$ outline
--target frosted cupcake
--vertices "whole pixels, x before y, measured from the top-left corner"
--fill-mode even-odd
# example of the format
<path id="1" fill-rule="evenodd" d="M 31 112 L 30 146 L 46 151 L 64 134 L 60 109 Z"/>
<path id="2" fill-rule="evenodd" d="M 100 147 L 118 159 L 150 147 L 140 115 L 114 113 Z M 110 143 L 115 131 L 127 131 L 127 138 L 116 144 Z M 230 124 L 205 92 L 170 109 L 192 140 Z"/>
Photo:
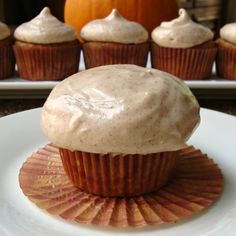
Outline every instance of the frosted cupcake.
<path id="1" fill-rule="evenodd" d="M 58 84 L 52 91 L 43 107 L 41 118 L 42 130 L 52 143 L 59 148 L 64 168 L 68 176 L 75 186 L 87 192 L 103 196 L 135 196 L 156 191 L 171 179 L 175 166 L 178 151 L 186 146 L 186 142 L 199 122 L 199 105 L 188 87 L 181 81 L 169 74 L 153 69 L 149 69 L 132 65 L 109 65 L 91 69 L 75 74 Z"/>
<path id="2" fill-rule="evenodd" d="M 151 57 L 152 67 L 168 72 L 184 80 L 202 80 L 210 78 L 212 72 L 212 68 L 215 57 L 216 56 L 217 48 L 213 40 L 213 32 L 209 29 L 192 21 L 186 10 L 180 9 L 178 18 L 168 22 L 164 22 L 159 26 L 153 30 L 152 34 Z"/>
<path id="3" fill-rule="evenodd" d="M 12 39 L 9 27 L 5 24 L 1 22 L 0 23 L 0 79 L 3 79 L 11 76 L 14 72 L 15 65 L 15 61 L 13 51 L 12 44 L 13 46 L 13 39 Z"/>
<path id="4" fill-rule="evenodd" d="M 14 47 L 14 50 L 19 73 L 20 77 L 29 80 L 61 80 L 68 76 L 77 72 L 78 71 L 80 55 L 80 45 L 76 36 L 76 30 L 70 26 L 63 23 L 53 16 L 51 14 L 49 8 L 45 7 L 40 14 L 30 21 L 19 26 L 15 31 L 14 36 L 16 40 Z"/>
<path id="5" fill-rule="evenodd" d="M 220 30 L 220 38 L 217 40 L 218 50 L 217 58 L 216 63 L 216 67 L 218 76 L 227 79 L 232 80 L 236 80 L 236 23 L 230 23 L 223 26 Z"/>
<path id="6" fill-rule="evenodd" d="M 143 26 L 138 23 L 126 20 L 124 17 L 122 17 L 116 9 L 113 9 L 111 13 L 106 18 L 92 21 L 90 22 L 82 28 L 80 34 L 81 38 L 85 41 L 83 45 L 83 50 L 86 68 L 90 68 L 103 65 L 112 64 L 135 64 L 141 66 L 146 66 L 149 47 L 148 38 L 149 38 L 147 30 Z"/>

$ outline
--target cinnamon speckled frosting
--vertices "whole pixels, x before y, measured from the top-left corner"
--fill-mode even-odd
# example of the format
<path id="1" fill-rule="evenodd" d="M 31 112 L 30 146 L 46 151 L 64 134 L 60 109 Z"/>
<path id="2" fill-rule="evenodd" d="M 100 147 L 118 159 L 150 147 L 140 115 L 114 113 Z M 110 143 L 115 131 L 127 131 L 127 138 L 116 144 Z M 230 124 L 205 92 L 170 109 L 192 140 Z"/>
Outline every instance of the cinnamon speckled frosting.
<path id="1" fill-rule="evenodd" d="M 17 27 L 14 33 L 14 37 L 18 40 L 25 42 L 42 44 L 46 44 L 66 42 L 76 40 L 77 38 L 76 30 L 72 27 L 60 21 L 55 17 L 51 14 L 49 7 L 45 7 L 40 13 L 40 14 L 30 21 L 23 24 Z"/>
<path id="2" fill-rule="evenodd" d="M 92 21 L 90 22 L 82 28 L 80 34 L 82 39 L 86 41 L 105 42 L 111 42 L 129 44 L 135 44 L 142 43 L 147 41 L 149 36 L 147 30 L 140 24 L 136 22 L 129 21 L 120 15 L 116 9 L 113 9 L 111 13 L 106 18 Z"/>
<path id="3" fill-rule="evenodd" d="M 9 27 L 5 24 L 1 22 L 0 23 L 0 40 L 2 40 L 10 36 L 10 31 Z"/>
<path id="4" fill-rule="evenodd" d="M 160 46 L 164 47 L 175 48 L 188 48 L 196 46 L 206 42 L 212 40 L 214 36 L 212 31 L 206 27 L 203 26 L 192 21 L 190 17 L 185 9 L 179 9 L 179 17 L 169 22 L 162 22 L 161 25 L 154 29 L 151 35 L 153 41 Z"/>
<path id="5" fill-rule="evenodd" d="M 220 30 L 220 37 L 225 40 L 231 43 L 236 44 L 236 22 L 232 23 L 229 23 L 223 26 Z"/>
<path id="6" fill-rule="evenodd" d="M 44 133 L 54 145 L 72 150 L 77 150 L 95 153 L 109 153 L 142 154 L 177 150 L 184 147 L 187 140 L 192 133 L 199 121 L 199 106 L 195 98 L 189 89 L 182 81 L 171 75 L 157 70 L 140 67 L 133 65 L 108 65 L 87 70 L 71 76 L 63 81 L 55 87 L 52 91 L 43 107 L 41 118 L 41 126 Z"/>

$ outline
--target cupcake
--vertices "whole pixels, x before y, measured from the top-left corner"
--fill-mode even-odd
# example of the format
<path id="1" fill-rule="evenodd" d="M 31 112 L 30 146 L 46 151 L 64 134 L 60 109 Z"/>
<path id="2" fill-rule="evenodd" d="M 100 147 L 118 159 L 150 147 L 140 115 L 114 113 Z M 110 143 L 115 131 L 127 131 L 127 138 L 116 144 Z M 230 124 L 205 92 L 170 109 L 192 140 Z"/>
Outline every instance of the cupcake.
<path id="1" fill-rule="evenodd" d="M 59 148 L 61 157 L 65 171 L 73 184 L 84 191 L 102 196 L 136 196 L 156 191 L 172 179 L 177 158 L 178 151 L 186 146 L 186 142 L 199 121 L 199 106 L 195 98 L 187 86 L 181 81 L 170 74 L 153 69 L 149 69 L 133 65 L 108 65 L 91 69 L 75 74 L 59 83 L 52 91 L 44 105 L 41 116 L 41 125 L 44 133 L 53 145 Z"/>
<path id="2" fill-rule="evenodd" d="M 92 21 L 86 25 L 82 28 L 80 33 L 81 37 L 85 42 L 83 44 L 83 49 L 85 64 L 86 68 L 90 68 L 99 66 L 103 65 L 114 64 L 135 64 L 141 66 L 146 66 L 149 47 L 148 37 L 149 38 L 147 30 L 143 26 L 138 23 L 126 20 L 124 17 L 122 17 L 116 9 L 113 9 L 111 13 L 106 18 Z"/>
<path id="3" fill-rule="evenodd" d="M 213 41 L 213 32 L 209 29 L 192 21 L 186 10 L 180 9 L 178 18 L 168 22 L 162 22 L 161 25 L 154 29 L 151 36 L 152 37 L 151 52 L 151 59 L 152 67 L 168 72 L 184 80 L 202 80 L 207 79 L 211 76 L 213 63 L 218 49 Z"/>
<path id="4" fill-rule="evenodd" d="M 0 79 L 3 79 L 9 77 L 14 73 L 15 63 L 14 55 L 13 50 L 13 40 L 11 36 L 10 30 L 7 25 L 1 22 L 0 23 Z"/>
<path id="5" fill-rule="evenodd" d="M 66 77 L 77 72 L 78 72 L 80 53 L 80 45 L 77 39 L 76 30 L 70 26 L 63 23 L 53 16 L 51 14 L 49 8 L 45 7 L 40 14 L 30 21 L 23 24 L 16 28 L 14 35 L 16 41 L 14 45 L 14 50 L 19 74 L 21 78 L 32 80 L 61 80 Z"/>
<path id="6" fill-rule="evenodd" d="M 232 80 L 236 80 L 236 23 L 230 23 L 223 26 L 220 30 L 220 37 L 217 41 L 218 48 L 218 52 L 216 62 L 216 68 L 218 76 L 227 79 Z"/>

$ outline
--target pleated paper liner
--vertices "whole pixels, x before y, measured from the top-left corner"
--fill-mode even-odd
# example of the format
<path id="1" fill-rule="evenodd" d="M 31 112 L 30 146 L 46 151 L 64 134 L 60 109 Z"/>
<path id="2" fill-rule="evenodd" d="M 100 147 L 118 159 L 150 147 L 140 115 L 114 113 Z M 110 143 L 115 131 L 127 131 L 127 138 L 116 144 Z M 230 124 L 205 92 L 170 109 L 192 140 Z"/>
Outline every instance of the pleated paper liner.
<path id="1" fill-rule="evenodd" d="M 13 50 L 13 39 L 11 36 L 5 39 L 1 40 L 0 41 L 0 79 L 4 79 L 13 75 L 15 68 L 15 60 Z"/>
<path id="2" fill-rule="evenodd" d="M 125 227 L 143 227 L 149 225 L 159 225 L 165 223 L 175 222 L 181 219 L 189 217 L 204 210 L 209 207 L 217 200 L 221 193 L 223 188 L 223 176 L 218 166 L 206 155 L 191 146 L 179 152 L 178 161 L 175 175 L 172 181 L 155 193 L 148 194 L 137 197 L 124 198 L 106 197 L 102 197 L 84 192 L 72 185 L 64 171 L 59 154 L 58 149 L 51 145 L 46 145 L 44 148 L 40 149 L 29 158 L 23 165 L 20 171 L 19 178 L 20 186 L 24 194 L 34 203 L 40 208 L 49 212 L 50 214 L 59 216 L 67 220 L 71 220 L 85 224 L 92 224 L 104 226 Z"/>
<path id="3" fill-rule="evenodd" d="M 216 61 L 216 67 L 217 75 L 222 78 L 230 80 L 236 80 L 236 62 L 235 64 L 236 58 L 236 45 L 234 45 L 222 39 L 218 39 L 217 41 L 218 47 L 218 51 Z"/>
<path id="4" fill-rule="evenodd" d="M 131 44 L 112 43 L 94 42 L 87 42 L 82 45 L 83 49 L 85 65 L 86 69 L 104 65 L 119 64 L 133 64 L 144 67 L 146 66 L 149 48 L 149 43 Z"/>
<path id="5" fill-rule="evenodd" d="M 143 155 L 126 155 L 122 154 L 114 156 L 111 154 L 98 154 L 79 151 L 70 151 L 67 149 L 60 148 L 59 151 L 65 171 L 73 184 L 86 192 L 102 196 L 111 197 L 128 197 L 140 195 L 155 191 L 166 184 L 173 174 L 176 165 L 177 151 L 156 153 Z"/>
<path id="6" fill-rule="evenodd" d="M 25 43 L 20 41 L 16 41 L 14 45 L 14 51 L 19 74 L 21 78 L 29 80 L 47 81 L 54 80 L 61 80 L 77 72 L 78 72 L 80 56 L 81 47 L 78 41 L 76 39 L 75 41 L 62 43 L 48 44 L 37 44 Z"/>
<path id="7" fill-rule="evenodd" d="M 171 48 L 161 47 L 156 44 L 152 41 L 151 48 L 151 61 L 152 67 L 169 73 L 174 75 L 178 77 L 183 80 L 201 80 L 210 79 L 212 72 L 212 68 L 216 55 L 217 51 L 217 47 L 215 46 L 213 42 L 207 43 L 201 47 L 187 48 Z"/>

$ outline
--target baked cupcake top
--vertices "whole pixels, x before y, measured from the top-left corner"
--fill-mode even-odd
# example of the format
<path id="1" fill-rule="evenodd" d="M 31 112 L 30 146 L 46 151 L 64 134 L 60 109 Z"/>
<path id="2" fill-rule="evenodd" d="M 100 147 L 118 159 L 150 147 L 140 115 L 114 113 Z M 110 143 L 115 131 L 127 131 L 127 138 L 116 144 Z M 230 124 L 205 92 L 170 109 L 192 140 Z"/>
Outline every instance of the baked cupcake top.
<path id="1" fill-rule="evenodd" d="M 193 22 L 185 9 L 179 9 L 179 17 L 171 21 L 167 22 L 162 22 L 161 25 L 154 29 L 151 35 L 153 41 L 160 46 L 164 47 L 175 48 L 188 48 L 196 46 L 206 42 L 212 40 L 214 36 L 213 32 L 208 28 L 194 22 Z"/>
<path id="2" fill-rule="evenodd" d="M 135 44 L 142 43 L 147 41 L 149 36 L 147 30 L 140 24 L 136 22 L 129 21 L 119 14 L 119 12 L 114 8 L 111 13 L 105 18 L 92 21 L 85 25 L 81 30 L 80 35 L 82 39 L 86 41 L 105 42 L 111 42 L 127 44 Z"/>
<path id="3" fill-rule="evenodd" d="M 223 26 L 220 30 L 220 37 L 225 40 L 231 43 L 236 44 L 236 22 L 232 23 L 229 23 Z"/>
<path id="4" fill-rule="evenodd" d="M 55 17 L 51 14 L 50 10 L 47 6 L 40 12 L 41 13 L 30 21 L 25 23 L 24 23 L 15 29 L 14 36 L 17 40 L 30 43 L 43 44 L 59 43 L 71 41 L 76 40 L 77 38 L 76 30 L 72 27 L 60 21 Z"/>
<path id="5" fill-rule="evenodd" d="M 133 65 L 108 65 L 87 70 L 73 75 L 69 77 L 56 86 L 52 91 L 44 105 L 41 116 L 41 124 L 43 132 L 54 145 L 72 150 L 77 150 L 95 153 L 109 153 L 142 154 L 177 150 L 184 147 L 186 141 L 192 133 L 199 121 L 199 106 L 195 98 L 189 89 L 182 81 L 171 75 L 157 70 L 140 67 Z"/>
<path id="6" fill-rule="evenodd" d="M 0 23 L 0 40 L 2 40 L 10 36 L 10 31 L 9 27 L 5 24 L 1 22 Z"/>

